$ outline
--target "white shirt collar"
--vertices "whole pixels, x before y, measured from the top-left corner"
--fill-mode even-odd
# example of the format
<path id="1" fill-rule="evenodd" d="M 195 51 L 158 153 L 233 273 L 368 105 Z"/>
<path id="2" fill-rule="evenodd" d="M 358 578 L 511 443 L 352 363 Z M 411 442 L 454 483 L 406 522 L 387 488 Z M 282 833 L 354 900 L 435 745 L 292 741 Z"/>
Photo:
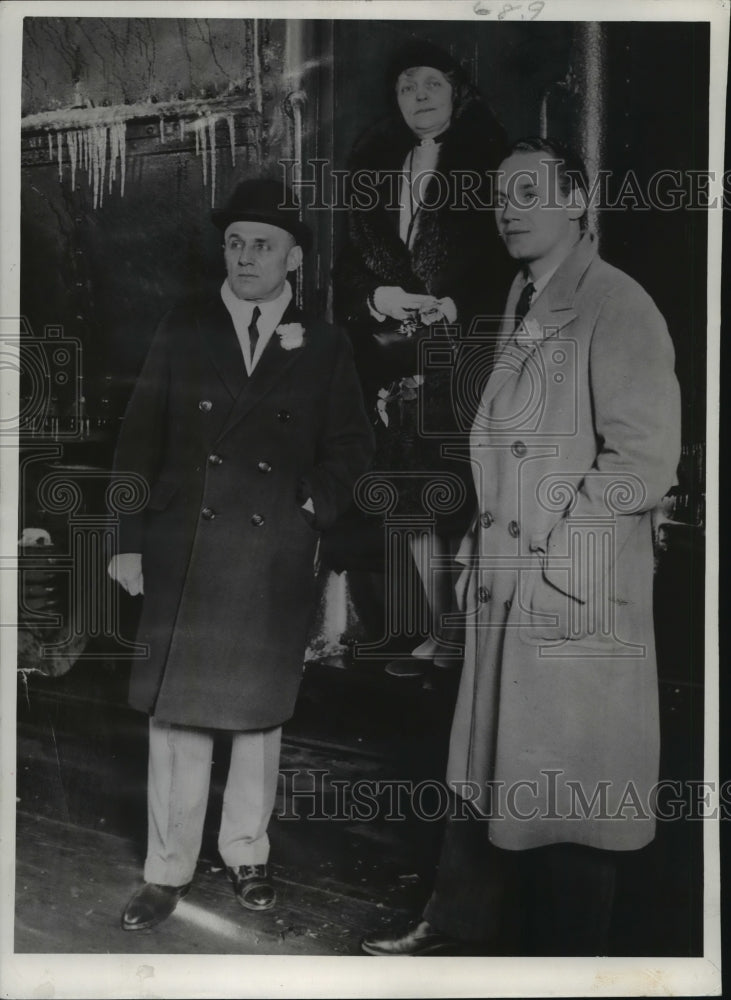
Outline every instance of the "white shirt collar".
<path id="1" fill-rule="evenodd" d="M 551 269 L 545 273 L 538 279 L 532 281 L 534 288 L 534 292 L 531 301 L 532 304 L 545 288 L 555 273 L 558 269 L 562 262 L 560 262 Z M 528 284 L 532 280 L 528 275 L 524 284 Z"/>
<path id="2" fill-rule="evenodd" d="M 242 352 L 247 372 L 250 376 L 293 297 L 292 289 L 289 281 L 285 281 L 284 287 L 278 298 L 264 302 L 257 302 L 238 298 L 232 290 L 226 278 L 221 287 L 220 293 L 224 304 L 231 315 Z M 261 312 L 256 325 L 260 336 L 252 359 L 251 355 L 249 334 L 248 332 L 254 309 L 257 305 Z"/>

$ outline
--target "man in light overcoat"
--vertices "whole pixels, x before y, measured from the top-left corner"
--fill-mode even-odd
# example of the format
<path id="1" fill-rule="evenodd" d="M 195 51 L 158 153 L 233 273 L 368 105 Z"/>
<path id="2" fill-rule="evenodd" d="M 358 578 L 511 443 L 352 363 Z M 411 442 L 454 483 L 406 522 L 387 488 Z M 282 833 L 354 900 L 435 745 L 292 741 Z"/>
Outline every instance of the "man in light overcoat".
<path id="1" fill-rule="evenodd" d="M 554 954 L 600 954 L 606 947 L 614 888 L 617 852 L 641 849 L 655 837 L 652 795 L 659 768 L 658 688 L 653 627 L 653 561 L 652 512 L 674 481 L 680 450 L 679 390 L 674 373 L 674 352 L 665 322 L 648 294 L 630 277 L 602 260 L 587 226 L 587 179 L 578 156 L 549 139 L 517 142 L 500 168 L 496 220 L 509 254 L 522 265 L 509 293 L 493 371 L 485 387 L 471 434 L 471 457 L 479 506 L 458 558 L 464 568 L 457 587 L 467 624 L 465 660 L 452 727 L 447 779 L 456 794 L 456 819 L 449 821 L 435 887 L 420 923 L 401 938 L 364 941 L 368 954 L 444 954 L 471 940 L 496 949 L 507 900 L 531 863 L 543 881 L 528 880 L 542 918 L 541 949 Z"/>
<path id="2" fill-rule="evenodd" d="M 354 485 L 372 456 L 372 436 L 346 335 L 323 321 L 307 318 L 296 308 L 288 275 L 299 267 L 311 236 L 280 182 L 265 179 L 244 181 L 212 219 L 222 233 L 227 278 L 212 298 L 195 297 L 172 309 L 158 328 L 123 421 L 114 464 L 119 472 L 136 472 L 150 487 L 144 511 L 122 518 L 120 552 L 110 563 L 110 575 L 132 594 L 145 593 L 138 639 L 149 646 L 149 657 L 132 668 L 130 705 L 149 714 L 148 846 L 143 884 L 121 916 L 124 930 L 148 929 L 166 918 L 190 887 L 201 843 L 208 794 L 214 733 L 228 730 L 233 738 L 218 846 L 239 903 L 250 910 L 269 909 L 276 898 L 269 874 L 267 826 L 275 800 L 282 724 L 292 715 L 302 674 L 307 632 L 314 601 L 314 563 L 319 536 L 350 504 Z"/>

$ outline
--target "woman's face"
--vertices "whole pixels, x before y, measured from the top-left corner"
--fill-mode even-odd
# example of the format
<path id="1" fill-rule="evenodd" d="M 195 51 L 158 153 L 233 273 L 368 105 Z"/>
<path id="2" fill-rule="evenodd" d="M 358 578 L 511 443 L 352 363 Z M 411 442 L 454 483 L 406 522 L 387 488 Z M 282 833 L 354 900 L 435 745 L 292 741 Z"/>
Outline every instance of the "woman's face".
<path id="1" fill-rule="evenodd" d="M 447 128 L 451 120 L 453 101 L 453 89 L 449 81 L 441 71 L 427 66 L 411 67 L 401 73 L 396 84 L 396 92 L 399 108 L 408 127 L 420 137 L 436 136 Z"/>

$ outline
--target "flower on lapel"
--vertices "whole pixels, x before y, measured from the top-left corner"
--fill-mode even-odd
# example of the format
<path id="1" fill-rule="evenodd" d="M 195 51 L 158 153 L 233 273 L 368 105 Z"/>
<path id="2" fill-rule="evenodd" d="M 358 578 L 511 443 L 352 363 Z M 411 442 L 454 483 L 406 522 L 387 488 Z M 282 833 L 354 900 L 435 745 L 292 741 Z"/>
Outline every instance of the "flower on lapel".
<path id="1" fill-rule="evenodd" d="M 296 349 L 302 346 L 304 341 L 304 327 L 299 323 L 290 323 L 288 324 L 282 324 L 276 328 L 275 332 L 279 335 L 281 345 L 284 350 L 291 350 Z"/>

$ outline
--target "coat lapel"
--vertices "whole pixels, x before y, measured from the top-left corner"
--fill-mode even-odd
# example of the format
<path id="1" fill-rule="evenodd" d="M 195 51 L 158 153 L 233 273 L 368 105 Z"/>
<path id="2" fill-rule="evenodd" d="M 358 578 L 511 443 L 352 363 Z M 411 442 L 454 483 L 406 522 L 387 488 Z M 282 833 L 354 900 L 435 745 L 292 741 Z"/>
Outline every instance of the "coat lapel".
<path id="1" fill-rule="evenodd" d="M 272 388 L 303 356 L 308 349 L 307 332 L 301 347 L 286 350 L 282 347 L 280 338 L 275 330 L 269 340 L 253 372 L 245 381 L 238 395 L 226 422 L 221 431 L 219 438 L 227 433 L 236 424 L 248 414 L 251 410 Z M 302 313 L 290 302 L 279 324 L 300 323 L 306 328 Z"/>
<path id="2" fill-rule="evenodd" d="M 501 329 L 501 346 L 482 398 L 483 406 L 493 399 L 508 381 L 519 376 L 528 360 L 543 343 L 558 335 L 562 329 L 575 319 L 576 313 L 573 307 L 577 288 L 585 272 L 596 255 L 596 246 L 593 236 L 586 235 L 559 268 L 515 331 L 509 329 L 523 282 L 521 275 L 516 276 L 509 293 L 506 305 L 506 318 Z"/>
<path id="3" fill-rule="evenodd" d="M 237 335 L 230 315 L 219 295 L 210 301 L 199 315 L 198 326 L 213 365 L 232 398 L 237 399 L 248 379 L 246 369 Z"/>

